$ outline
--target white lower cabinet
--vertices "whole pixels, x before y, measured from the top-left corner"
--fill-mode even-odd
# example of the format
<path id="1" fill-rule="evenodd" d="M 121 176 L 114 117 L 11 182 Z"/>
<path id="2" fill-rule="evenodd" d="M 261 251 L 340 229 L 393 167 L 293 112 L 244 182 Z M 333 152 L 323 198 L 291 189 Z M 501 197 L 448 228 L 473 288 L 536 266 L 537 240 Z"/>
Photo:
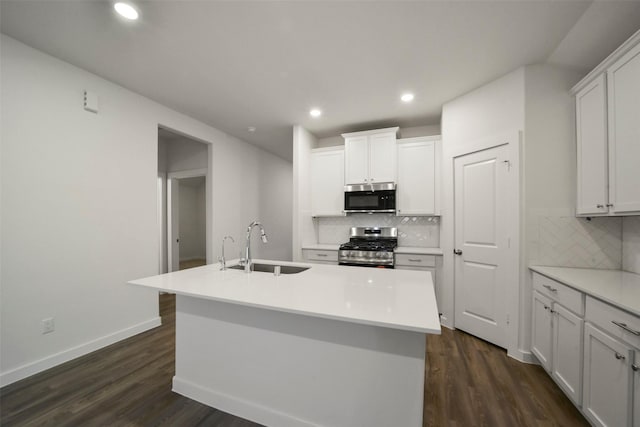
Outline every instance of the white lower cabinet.
<path id="1" fill-rule="evenodd" d="M 302 252 L 304 260 L 309 262 L 327 264 L 336 265 L 338 262 L 338 250 L 326 249 L 321 249 L 303 248 Z"/>
<path id="2" fill-rule="evenodd" d="M 623 427 L 631 426 L 631 379 L 633 351 L 629 346 L 615 339 L 587 322 L 585 329 L 583 411 L 591 423 L 596 426 Z"/>
<path id="3" fill-rule="evenodd" d="M 552 304 L 551 299 L 534 290 L 533 297 L 533 309 L 532 313 L 533 317 L 532 322 L 533 326 L 532 337 L 532 351 L 542 365 L 547 371 L 551 371 L 552 343 L 552 318 L 550 310 Z"/>
<path id="4" fill-rule="evenodd" d="M 634 396 L 633 405 L 633 417 L 634 427 L 640 427 L 640 349 L 635 352 L 634 364 L 633 362 L 632 366 L 634 387 L 633 392 Z"/>
<path id="5" fill-rule="evenodd" d="M 584 320 L 578 316 L 558 304 L 553 304 L 553 332 L 554 340 L 553 344 L 552 371 L 552 376 L 567 395 L 578 405 L 581 403 L 582 386 L 582 365 L 583 335 Z"/>
<path id="6" fill-rule="evenodd" d="M 437 303 L 440 304 L 441 298 L 441 293 L 438 285 L 438 281 L 436 271 L 442 267 L 442 257 L 440 256 L 411 253 L 396 253 L 394 256 L 394 268 L 397 270 L 406 270 L 427 271 L 431 273 Z"/>
<path id="7" fill-rule="evenodd" d="M 581 402 L 581 388 L 582 372 L 581 368 L 582 340 L 584 320 L 580 317 L 550 298 L 534 290 L 533 299 L 533 312 L 532 351 L 545 369 L 549 372 L 556 382 L 563 390 L 578 406 Z"/>

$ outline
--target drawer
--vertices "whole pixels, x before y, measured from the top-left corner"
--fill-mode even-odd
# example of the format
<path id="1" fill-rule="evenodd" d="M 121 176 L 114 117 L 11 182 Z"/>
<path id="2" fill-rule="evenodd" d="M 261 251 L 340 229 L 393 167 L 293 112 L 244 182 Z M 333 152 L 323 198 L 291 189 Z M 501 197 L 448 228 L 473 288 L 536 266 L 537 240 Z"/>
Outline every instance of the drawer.
<path id="1" fill-rule="evenodd" d="M 568 309 L 581 316 L 584 315 L 584 294 L 574 289 L 556 281 L 534 272 L 533 275 L 533 289 L 559 303 Z"/>
<path id="2" fill-rule="evenodd" d="M 436 260 L 434 255 L 428 255 L 406 254 L 395 254 L 395 265 L 399 266 L 420 267 L 435 267 Z"/>
<path id="3" fill-rule="evenodd" d="M 640 349 L 640 318 L 609 304 L 587 295 L 585 320 L 590 322 L 603 330 L 635 347 Z"/>
<path id="4" fill-rule="evenodd" d="M 317 261 L 338 262 L 338 251 L 330 250 L 321 250 L 307 249 L 303 249 L 303 255 L 305 259 L 310 260 Z"/>

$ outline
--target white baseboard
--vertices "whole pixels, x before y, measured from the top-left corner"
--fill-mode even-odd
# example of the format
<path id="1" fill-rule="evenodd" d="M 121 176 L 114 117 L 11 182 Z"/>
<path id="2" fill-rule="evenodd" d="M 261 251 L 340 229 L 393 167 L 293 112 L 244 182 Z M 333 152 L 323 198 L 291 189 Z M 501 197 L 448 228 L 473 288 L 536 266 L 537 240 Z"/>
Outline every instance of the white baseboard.
<path id="1" fill-rule="evenodd" d="M 271 426 L 288 427 L 312 427 L 316 425 L 291 415 L 268 408 L 255 403 L 232 396 L 207 388 L 201 386 L 174 376 L 172 391 L 216 409 L 265 425 Z"/>
<path id="2" fill-rule="evenodd" d="M 0 374 L 0 388 L 71 360 L 130 337 L 161 325 L 161 317 L 155 317 L 146 321 L 71 348 L 10 370 Z"/>
<path id="3" fill-rule="evenodd" d="M 530 352 L 524 351 L 519 349 L 515 351 L 508 351 L 507 355 L 512 358 L 521 362 L 531 364 L 539 364 L 539 363 L 535 356 Z"/>

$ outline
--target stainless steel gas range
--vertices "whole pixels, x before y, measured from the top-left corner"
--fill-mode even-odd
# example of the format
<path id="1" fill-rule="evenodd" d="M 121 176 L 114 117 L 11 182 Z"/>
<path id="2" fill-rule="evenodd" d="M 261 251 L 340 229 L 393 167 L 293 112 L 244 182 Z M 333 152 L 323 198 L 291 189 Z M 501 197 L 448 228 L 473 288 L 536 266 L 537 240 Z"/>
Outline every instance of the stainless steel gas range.
<path id="1" fill-rule="evenodd" d="M 342 244 L 339 248 L 338 260 L 340 265 L 366 266 L 371 267 L 394 268 L 394 250 L 397 246 L 397 228 L 393 227 L 352 227 L 350 231 L 350 238 L 349 242 Z"/>

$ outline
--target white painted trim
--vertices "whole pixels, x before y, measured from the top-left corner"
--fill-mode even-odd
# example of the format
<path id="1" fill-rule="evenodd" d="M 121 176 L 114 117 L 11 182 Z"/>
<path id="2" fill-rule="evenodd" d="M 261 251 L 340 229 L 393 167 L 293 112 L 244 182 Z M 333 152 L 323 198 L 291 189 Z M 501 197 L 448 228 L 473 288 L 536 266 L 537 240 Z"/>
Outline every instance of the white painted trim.
<path id="1" fill-rule="evenodd" d="M 539 363 L 535 356 L 530 352 L 525 351 L 518 349 L 514 351 L 508 351 L 506 355 L 520 362 L 530 364 L 534 364 L 539 365 Z"/>
<path id="2" fill-rule="evenodd" d="M 315 148 L 311 149 L 311 153 L 328 152 L 344 151 L 345 147 L 343 145 L 341 146 L 331 146 L 327 147 Z"/>
<path id="3" fill-rule="evenodd" d="M 428 136 L 411 137 L 405 138 L 400 138 L 395 141 L 399 144 L 415 142 L 432 141 L 441 141 L 443 136 L 439 135 L 430 135 Z"/>
<path id="4" fill-rule="evenodd" d="M 344 138 L 360 136 L 366 136 L 374 134 L 390 132 L 397 134 L 400 128 L 398 127 L 389 127 L 391 128 L 387 128 L 370 130 L 356 132 L 346 133 L 340 135 Z"/>
<path id="5" fill-rule="evenodd" d="M 249 420 L 255 422 L 267 425 L 286 427 L 299 427 L 306 426 L 311 427 L 316 425 L 312 423 L 293 416 L 289 414 L 277 411 L 231 395 L 197 385 L 189 381 L 174 376 L 172 391 L 209 406 L 223 411 Z"/>
<path id="6" fill-rule="evenodd" d="M 54 354 L 33 362 L 31 362 L 0 374 L 0 388 L 25 378 L 87 354 L 161 325 L 161 317 L 155 317 L 146 321 L 87 342 L 60 352 Z"/>
<path id="7" fill-rule="evenodd" d="M 207 177 L 207 171 L 206 167 L 201 169 L 196 169 L 180 171 L 170 172 L 167 175 L 167 179 L 180 179 L 198 177 L 203 176 Z"/>

